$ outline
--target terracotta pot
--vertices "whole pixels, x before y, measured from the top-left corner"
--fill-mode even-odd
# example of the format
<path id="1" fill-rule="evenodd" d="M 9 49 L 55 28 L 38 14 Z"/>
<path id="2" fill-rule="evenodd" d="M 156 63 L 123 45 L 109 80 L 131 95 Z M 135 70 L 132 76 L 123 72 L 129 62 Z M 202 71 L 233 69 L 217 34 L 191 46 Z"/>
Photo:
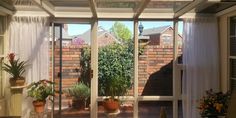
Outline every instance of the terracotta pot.
<path id="1" fill-rule="evenodd" d="M 119 109 L 119 100 L 117 99 L 106 99 L 103 101 L 103 105 L 106 111 L 110 113 L 115 112 Z"/>
<path id="2" fill-rule="evenodd" d="M 84 110 L 85 108 L 85 101 L 80 99 L 72 99 L 72 107 L 80 110 Z"/>
<path id="3" fill-rule="evenodd" d="M 33 105 L 36 113 L 40 113 L 44 112 L 44 108 L 45 108 L 46 101 L 33 101 Z"/>
<path id="4" fill-rule="evenodd" d="M 23 86 L 25 83 L 25 78 L 23 77 L 19 77 L 21 78 L 10 78 L 9 82 L 11 86 Z"/>

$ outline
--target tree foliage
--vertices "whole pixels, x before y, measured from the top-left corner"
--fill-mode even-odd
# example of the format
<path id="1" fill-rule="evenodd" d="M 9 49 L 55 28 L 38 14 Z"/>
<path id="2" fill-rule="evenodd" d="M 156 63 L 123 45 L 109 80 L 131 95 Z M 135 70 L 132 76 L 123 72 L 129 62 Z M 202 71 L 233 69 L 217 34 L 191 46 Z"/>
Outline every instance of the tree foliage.
<path id="1" fill-rule="evenodd" d="M 132 36 L 132 34 L 130 30 L 129 31 L 128 27 L 126 27 L 123 23 L 119 22 L 116 21 L 110 30 L 112 31 L 110 32 L 113 32 L 117 37 L 118 38 L 122 41 L 120 42 L 129 42 L 127 41 L 131 40 Z"/>

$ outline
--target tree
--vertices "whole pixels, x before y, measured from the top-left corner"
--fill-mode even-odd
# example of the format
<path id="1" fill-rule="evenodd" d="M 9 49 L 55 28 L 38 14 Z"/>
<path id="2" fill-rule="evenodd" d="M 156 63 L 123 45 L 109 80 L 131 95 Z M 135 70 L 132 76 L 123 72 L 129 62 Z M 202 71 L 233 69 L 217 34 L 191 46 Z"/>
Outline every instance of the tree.
<path id="1" fill-rule="evenodd" d="M 123 24 L 123 23 L 116 21 L 110 30 L 114 33 L 115 33 L 116 37 L 117 38 L 122 42 L 127 42 L 131 40 L 132 34 L 130 30 L 129 31 L 128 27 Z"/>

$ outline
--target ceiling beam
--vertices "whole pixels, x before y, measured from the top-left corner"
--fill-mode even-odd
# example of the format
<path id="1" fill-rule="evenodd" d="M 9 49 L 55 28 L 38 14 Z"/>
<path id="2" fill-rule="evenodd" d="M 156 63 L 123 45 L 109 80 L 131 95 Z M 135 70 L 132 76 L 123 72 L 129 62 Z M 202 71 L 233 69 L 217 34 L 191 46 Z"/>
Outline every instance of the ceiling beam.
<path id="1" fill-rule="evenodd" d="M 138 19 L 138 18 L 140 15 L 144 10 L 147 6 L 148 4 L 151 0 L 142 0 L 138 8 L 135 10 L 134 19 Z"/>
<path id="2" fill-rule="evenodd" d="M 95 0 L 89 0 L 90 10 L 91 8 L 92 13 L 94 18 L 97 18 L 97 8 Z"/>
<path id="3" fill-rule="evenodd" d="M 154 2 L 160 1 L 165 2 L 190 2 L 194 0 L 151 0 Z"/>
<path id="4" fill-rule="evenodd" d="M 208 0 L 196 0 L 190 3 L 186 6 L 178 11 L 174 14 L 174 18 L 177 18 L 190 11 L 203 3 L 207 1 Z"/>
<path id="5" fill-rule="evenodd" d="M 217 13 L 214 15 L 218 17 L 228 13 L 232 12 L 236 10 L 236 5 L 235 5 L 231 7 Z"/>
<path id="6" fill-rule="evenodd" d="M 194 10 L 196 13 L 200 12 L 205 9 L 215 4 L 217 2 L 208 2 L 205 4 L 203 4 L 196 8 L 194 8 Z"/>
<path id="7" fill-rule="evenodd" d="M 12 11 L 2 6 L 0 6 L 0 14 L 3 15 L 7 15 L 8 14 L 13 15 L 14 13 L 14 11 Z"/>
<path id="8" fill-rule="evenodd" d="M 13 15 L 15 11 L 15 7 L 14 9 L 13 5 L 11 5 L 3 1 L 0 1 L 0 11 L 4 13 L 2 14 L 8 14 Z"/>
<path id="9" fill-rule="evenodd" d="M 49 14 L 49 15 L 54 17 L 54 7 L 50 2 L 41 0 L 32 0 L 37 6 Z"/>

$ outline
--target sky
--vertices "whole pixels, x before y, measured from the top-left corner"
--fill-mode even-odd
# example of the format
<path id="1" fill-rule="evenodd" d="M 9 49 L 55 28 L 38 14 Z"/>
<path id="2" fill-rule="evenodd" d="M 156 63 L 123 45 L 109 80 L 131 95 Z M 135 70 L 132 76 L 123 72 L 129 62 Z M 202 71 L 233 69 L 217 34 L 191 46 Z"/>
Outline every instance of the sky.
<path id="1" fill-rule="evenodd" d="M 89 24 L 68 24 L 68 32 L 70 36 L 81 34 L 85 32 L 91 28 L 91 25 Z M 172 26 L 173 28 L 173 22 L 169 21 L 141 21 L 141 22 L 144 27 L 144 29 L 155 28 L 155 27 L 168 26 Z M 115 22 L 116 21 L 99 21 L 98 24 L 98 26 L 100 26 L 104 28 L 104 29 L 109 31 L 111 27 L 112 27 Z M 118 21 L 124 24 L 126 25 L 124 26 L 127 26 L 129 30 L 133 33 L 133 26 L 134 26 L 132 21 Z M 179 25 L 179 33 L 182 34 L 183 26 L 183 22 L 180 22 Z M 140 25 L 140 22 L 139 23 Z"/>

